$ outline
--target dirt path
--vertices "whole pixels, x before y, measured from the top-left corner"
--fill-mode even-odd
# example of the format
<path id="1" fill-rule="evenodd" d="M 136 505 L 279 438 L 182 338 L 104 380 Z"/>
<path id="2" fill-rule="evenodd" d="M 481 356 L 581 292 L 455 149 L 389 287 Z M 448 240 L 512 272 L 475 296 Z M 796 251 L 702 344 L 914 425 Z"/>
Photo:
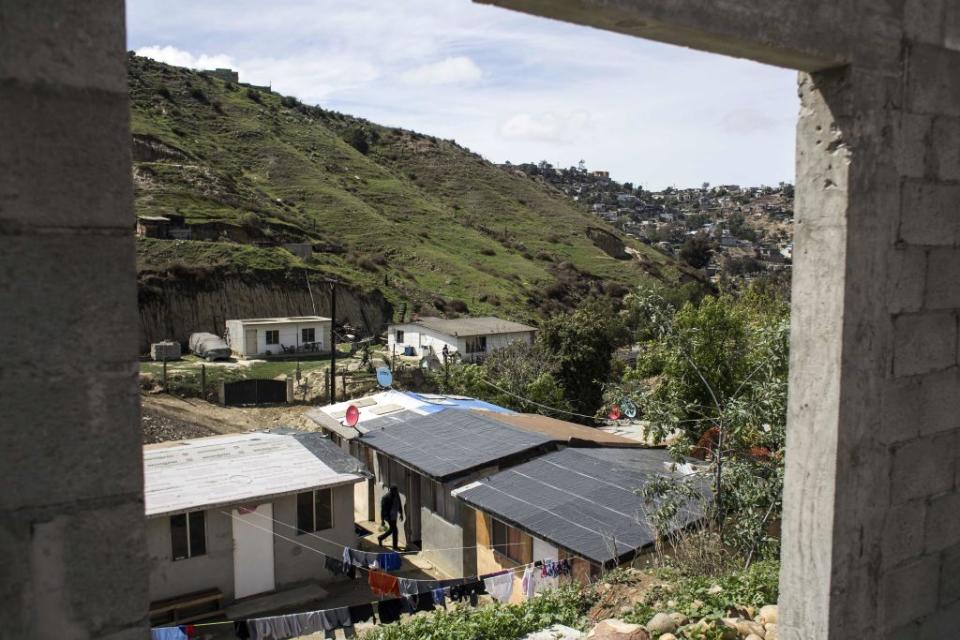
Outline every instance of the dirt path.
<path id="1" fill-rule="evenodd" d="M 242 432 L 253 430 L 289 427 L 306 430 L 314 430 L 315 424 L 303 415 L 310 407 L 303 405 L 264 407 L 225 407 L 194 398 L 182 398 L 165 394 L 141 394 L 143 436 L 147 443 L 219 434 Z"/>

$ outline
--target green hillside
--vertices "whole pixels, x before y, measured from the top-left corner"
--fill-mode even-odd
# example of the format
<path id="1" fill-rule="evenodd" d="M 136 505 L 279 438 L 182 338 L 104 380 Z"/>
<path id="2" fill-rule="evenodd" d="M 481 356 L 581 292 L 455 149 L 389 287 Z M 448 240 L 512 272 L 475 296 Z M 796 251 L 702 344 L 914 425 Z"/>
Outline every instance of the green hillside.
<path id="1" fill-rule="evenodd" d="M 555 191 L 504 170 L 450 141 L 379 125 L 319 108 L 264 90 L 229 83 L 199 73 L 130 56 L 129 71 L 137 215 L 182 215 L 192 230 L 194 241 L 139 241 L 138 254 L 141 275 L 195 268 L 235 271 L 306 269 L 339 277 L 362 290 L 380 289 L 396 309 L 480 313 L 531 319 L 545 312 L 572 306 L 590 291 L 617 295 L 648 276 L 674 281 L 683 276 L 674 264 L 642 244 L 624 238 Z M 314 255 L 304 262 L 279 246 L 289 242 L 312 242 Z M 599 247 L 622 242 L 635 253 L 613 257 Z"/>

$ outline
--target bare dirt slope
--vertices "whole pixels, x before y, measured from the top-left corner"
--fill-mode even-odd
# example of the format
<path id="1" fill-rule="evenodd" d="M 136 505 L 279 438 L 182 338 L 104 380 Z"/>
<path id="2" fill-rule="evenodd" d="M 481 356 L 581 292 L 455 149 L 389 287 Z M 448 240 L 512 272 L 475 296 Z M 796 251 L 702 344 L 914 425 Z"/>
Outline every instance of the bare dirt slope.
<path id="1" fill-rule="evenodd" d="M 289 427 L 306 430 L 313 430 L 313 423 L 303 415 L 308 407 L 300 405 L 262 407 L 225 407 L 194 398 L 182 398 L 165 394 L 143 394 L 141 398 L 142 415 L 141 419 L 145 444 L 188 438 L 282 427 Z"/>

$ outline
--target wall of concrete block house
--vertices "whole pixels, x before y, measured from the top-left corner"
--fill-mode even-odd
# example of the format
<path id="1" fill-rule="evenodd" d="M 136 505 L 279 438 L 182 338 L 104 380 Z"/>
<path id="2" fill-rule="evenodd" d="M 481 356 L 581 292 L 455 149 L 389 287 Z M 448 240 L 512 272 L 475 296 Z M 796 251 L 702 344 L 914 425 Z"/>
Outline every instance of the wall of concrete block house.
<path id="1" fill-rule="evenodd" d="M 797 208 L 787 485 L 782 578 L 782 634 L 783 638 L 938 637 L 960 627 L 960 525 L 954 515 L 958 502 L 960 251 L 960 163 L 957 156 L 960 113 L 960 5 L 950 0 L 746 0 L 718 3 L 709 0 L 494 0 L 505 6 L 639 36 L 798 69 L 802 104 L 797 139 Z M 147 589 L 136 385 L 136 304 L 122 2 L 0 0 L 0 240 L 0 345 L 5 356 L 0 389 L 16 384 L 18 393 L 1 395 L 4 442 L 0 502 L 0 550 L 10 563 L 0 577 L 0 615 L 11 635 L 41 638 L 142 638 L 146 627 Z"/>

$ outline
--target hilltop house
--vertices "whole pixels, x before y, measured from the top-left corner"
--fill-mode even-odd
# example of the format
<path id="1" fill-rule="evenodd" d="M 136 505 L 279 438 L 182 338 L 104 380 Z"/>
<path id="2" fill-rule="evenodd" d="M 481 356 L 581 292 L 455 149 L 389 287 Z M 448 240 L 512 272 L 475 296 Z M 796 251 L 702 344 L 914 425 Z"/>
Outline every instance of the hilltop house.
<path id="1" fill-rule="evenodd" d="M 524 324 L 492 317 L 445 319 L 434 317 L 425 317 L 408 323 L 392 324 L 388 328 L 388 352 L 404 354 L 442 357 L 443 347 L 447 347 L 449 353 L 459 353 L 464 360 L 482 359 L 486 354 L 496 349 L 505 347 L 516 341 L 533 342 L 537 329 Z"/>
<path id="2" fill-rule="evenodd" d="M 475 562 L 478 573 L 491 573 L 537 560 L 570 560 L 573 578 L 586 582 L 600 575 L 603 570 L 631 560 L 651 550 L 657 537 L 647 518 L 649 507 L 635 491 L 656 476 L 666 476 L 677 482 L 687 479 L 695 483 L 704 499 L 691 501 L 681 509 L 673 527 L 682 527 L 702 518 L 710 498 L 708 478 L 702 477 L 691 464 L 676 464 L 668 452 L 662 449 L 601 447 L 597 448 L 567 448 L 552 452 L 455 489 L 452 494 L 463 503 L 464 521 L 472 519 L 475 532 Z M 521 590 L 516 583 L 513 595 L 519 600 Z"/>
<path id="3" fill-rule="evenodd" d="M 255 432 L 149 445 L 143 448 L 145 506 L 152 623 L 185 622 L 215 615 L 231 601 L 295 586 L 317 585 L 334 578 L 324 567 L 325 553 L 339 558 L 343 547 L 356 543 L 353 514 L 353 485 L 363 479 L 361 465 L 320 434 Z M 309 546 L 320 553 L 304 553 L 301 545 Z"/>
<path id="4" fill-rule="evenodd" d="M 300 316 L 296 317 L 276 317 L 227 320 L 225 338 L 233 354 L 242 358 L 299 353 L 318 353 L 329 352 L 331 348 L 331 330 L 332 322 L 330 318 L 319 316 Z"/>

